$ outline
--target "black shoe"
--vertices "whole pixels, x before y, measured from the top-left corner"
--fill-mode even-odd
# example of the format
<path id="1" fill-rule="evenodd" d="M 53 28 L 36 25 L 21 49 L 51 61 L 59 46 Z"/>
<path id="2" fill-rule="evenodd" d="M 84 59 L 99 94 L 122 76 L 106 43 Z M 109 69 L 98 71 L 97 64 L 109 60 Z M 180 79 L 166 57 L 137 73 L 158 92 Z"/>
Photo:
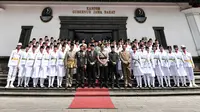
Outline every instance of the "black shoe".
<path id="1" fill-rule="evenodd" d="M 84 88 L 84 84 L 82 84 L 81 87 Z"/>
<path id="2" fill-rule="evenodd" d="M 92 87 L 95 88 L 95 84 L 93 84 Z"/>
<path id="3" fill-rule="evenodd" d="M 111 88 L 114 89 L 114 84 L 112 84 Z"/>
<path id="4" fill-rule="evenodd" d="M 89 88 L 92 86 L 89 84 L 88 87 Z"/>
<path id="5" fill-rule="evenodd" d="M 76 84 L 75 88 L 78 88 L 79 86 L 80 85 Z"/>
<path id="6" fill-rule="evenodd" d="M 120 85 L 118 84 L 117 83 L 117 88 L 121 89 L 120 88 Z"/>
<path id="7" fill-rule="evenodd" d="M 105 84 L 105 87 L 108 88 L 109 87 L 108 84 Z"/>
<path id="8" fill-rule="evenodd" d="M 101 82 L 100 87 L 101 88 L 103 88 L 103 84 Z"/>

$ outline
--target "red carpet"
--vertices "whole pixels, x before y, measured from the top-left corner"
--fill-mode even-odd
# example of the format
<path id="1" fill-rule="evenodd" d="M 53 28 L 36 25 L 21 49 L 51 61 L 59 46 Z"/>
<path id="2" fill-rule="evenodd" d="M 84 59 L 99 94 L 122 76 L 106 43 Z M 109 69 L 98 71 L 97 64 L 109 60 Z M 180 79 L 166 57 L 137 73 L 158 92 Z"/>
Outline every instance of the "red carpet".
<path id="1" fill-rule="evenodd" d="M 101 88 L 103 89 L 97 88 L 78 88 L 76 92 L 75 97 L 72 102 L 70 106 L 69 107 L 69 108 L 74 109 L 113 109 L 115 108 L 111 100 L 108 89 L 106 88 Z"/>

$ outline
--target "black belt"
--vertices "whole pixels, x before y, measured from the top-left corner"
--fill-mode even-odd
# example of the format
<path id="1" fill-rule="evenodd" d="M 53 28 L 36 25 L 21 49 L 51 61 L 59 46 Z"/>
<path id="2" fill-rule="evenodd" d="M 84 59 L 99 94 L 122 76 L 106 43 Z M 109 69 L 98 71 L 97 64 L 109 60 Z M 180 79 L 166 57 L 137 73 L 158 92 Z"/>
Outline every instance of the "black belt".
<path id="1" fill-rule="evenodd" d="M 107 57 L 103 57 L 103 58 L 100 57 L 99 59 L 107 59 Z"/>

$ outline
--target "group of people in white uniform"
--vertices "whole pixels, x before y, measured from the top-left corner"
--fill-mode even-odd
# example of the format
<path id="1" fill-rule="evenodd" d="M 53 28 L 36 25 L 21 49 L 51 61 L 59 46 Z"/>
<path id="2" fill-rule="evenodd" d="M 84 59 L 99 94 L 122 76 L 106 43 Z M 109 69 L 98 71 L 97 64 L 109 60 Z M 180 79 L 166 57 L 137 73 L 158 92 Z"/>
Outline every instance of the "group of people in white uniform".
<path id="1" fill-rule="evenodd" d="M 123 44 L 118 44 L 112 43 L 112 46 L 116 46 L 115 51 L 119 54 L 120 50 L 123 50 L 122 46 L 126 46 L 126 50 L 130 53 L 130 70 L 135 79 L 137 83 L 137 87 L 142 87 L 143 85 L 146 87 L 155 87 L 155 78 L 156 76 L 160 87 L 169 87 L 173 86 L 177 87 L 182 86 L 187 86 L 187 80 L 189 83 L 189 87 L 198 87 L 195 83 L 194 72 L 193 73 L 194 64 L 191 53 L 186 50 L 186 46 L 182 45 L 181 47 L 182 51 L 179 51 L 178 45 L 174 45 L 173 48 L 169 45 L 166 51 L 162 46 L 157 43 L 150 46 L 142 44 L 135 44 L 134 41 L 132 45 L 127 43 Z M 65 56 L 68 51 L 66 45 L 70 45 L 70 43 L 65 44 L 57 46 L 56 44 L 53 48 L 45 42 L 42 46 L 42 42 L 37 46 L 32 43 L 23 50 L 21 50 L 22 43 L 18 43 L 16 49 L 12 51 L 8 64 L 9 69 L 6 88 L 13 88 L 15 79 L 18 78 L 18 82 L 17 87 L 29 87 L 29 84 L 31 77 L 33 81 L 33 87 L 38 87 L 38 83 L 42 89 L 44 86 L 44 82 L 48 77 L 48 87 L 54 87 L 54 79 L 57 78 L 57 87 L 62 87 L 63 78 L 66 73 L 66 68 L 64 65 L 64 60 Z M 121 65 L 121 61 L 119 58 L 118 65 L 118 71 L 122 71 Z M 106 52 L 111 52 L 111 48 L 107 45 L 103 48 L 108 51 Z M 171 76 L 173 79 L 174 85 L 171 85 Z M 96 46 L 95 50 L 98 46 L 98 44 L 92 43 Z M 78 52 L 78 45 L 76 49 Z M 123 73 L 122 77 L 125 75 Z M 88 50 L 86 47 L 86 51 Z"/>
<path id="2" fill-rule="evenodd" d="M 186 51 L 186 46 L 182 45 L 181 47 L 182 51 L 178 51 L 178 46 L 176 45 L 173 46 L 174 50 L 174 52 L 172 51 L 172 47 L 168 45 L 168 51 L 165 51 L 163 47 L 159 45 L 159 49 L 157 49 L 157 46 L 153 45 L 151 52 L 148 47 L 144 48 L 142 45 L 138 51 L 136 46 L 133 47 L 132 58 L 131 68 L 133 69 L 133 73 L 136 78 L 137 83 L 137 87 L 142 87 L 142 77 L 146 86 L 151 87 L 155 87 L 155 77 L 156 75 L 159 85 L 159 87 L 164 87 L 164 81 L 166 87 L 172 87 L 170 77 L 173 77 L 174 85 L 172 86 L 178 87 L 180 86 L 187 87 L 186 80 L 187 78 L 189 82 L 189 87 L 198 87 L 195 83 L 194 72 L 193 73 L 194 63 L 192 57 L 190 53 Z"/>

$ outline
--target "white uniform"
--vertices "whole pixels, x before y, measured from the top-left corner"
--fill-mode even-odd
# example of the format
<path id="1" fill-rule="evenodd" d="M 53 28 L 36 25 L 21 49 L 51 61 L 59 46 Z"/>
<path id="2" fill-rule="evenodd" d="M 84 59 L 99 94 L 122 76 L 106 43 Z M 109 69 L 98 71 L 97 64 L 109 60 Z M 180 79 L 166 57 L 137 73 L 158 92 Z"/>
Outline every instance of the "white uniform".
<path id="1" fill-rule="evenodd" d="M 14 87 L 13 84 L 15 80 L 17 72 L 17 69 L 19 62 L 22 52 L 21 50 L 17 51 L 19 50 L 13 50 L 10 56 L 8 64 L 9 69 L 8 73 L 7 82 L 6 88 L 10 87 L 8 86 Z"/>
<path id="2" fill-rule="evenodd" d="M 24 51 L 23 50 L 20 58 L 19 66 L 18 79 L 18 86 L 22 86 L 23 80 L 23 79 L 25 76 L 26 71 L 25 66 L 25 65 L 27 58 L 28 52 Z"/>
<path id="3" fill-rule="evenodd" d="M 80 46 L 78 45 L 74 45 L 74 49 L 72 50 L 75 50 L 77 53 L 80 49 Z M 69 49 L 68 50 L 69 52 Z"/>
<path id="4" fill-rule="evenodd" d="M 33 72 L 33 68 L 35 61 L 35 60 L 37 53 L 35 52 L 36 53 L 30 52 L 29 52 L 27 56 L 27 58 L 25 66 L 26 70 L 25 79 L 24 87 L 28 87 L 29 85 L 28 86 L 30 79 L 31 75 L 32 77 Z"/>
<path id="5" fill-rule="evenodd" d="M 146 52 L 148 51 L 142 51 L 144 52 L 140 51 L 141 59 L 141 67 L 143 71 L 144 75 L 144 77 L 143 77 L 145 84 L 145 88 L 147 85 L 147 83 L 150 88 L 150 77 L 153 77 L 154 79 L 155 75 L 154 71 L 152 67 L 151 61 L 152 57 L 151 59 L 151 54 L 149 53 Z"/>
<path id="6" fill-rule="evenodd" d="M 49 86 L 47 87 L 53 87 L 55 76 L 57 76 L 57 71 L 56 67 L 57 63 L 57 57 L 58 53 L 53 51 L 53 52 L 50 53 L 49 67 L 49 72 L 50 70 L 49 77 Z"/>
<path id="7" fill-rule="evenodd" d="M 174 53 L 177 59 L 177 61 L 179 68 L 178 69 L 180 74 L 178 75 L 181 76 L 187 76 L 187 74 L 184 68 L 184 61 L 182 53 L 178 51 L 179 52 L 176 52 Z"/>
<path id="8" fill-rule="evenodd" d="M 164 87 L 163 82 L 163 78 L 164 74 L 161 67 L 163 65 L 161 59 L 162 61 L 161 56 L 161 55 L 159 51 L 158 50 L 154 51 L 156 52 L 152 51 L 153 60 L 152 60 L 155 65 L 154 66 L 154 70 L 158 80 L 159 84 L 159 86 Z"/>
<path id="9" fill-rule="evenodd" d="M 161 56 L 161 55 L 159 51 L 154 52 L 152 51 L 153 60 L 152 60 L 155 65 L 154 69 L 155 71 L 156 76 L 164 76 L 164 74 L 161 67 L 163 65 L 161 59 L 162 61 Z"/>
<path id="10" fill-rule="evenodd" d="M 140 53 L 136 51 L 135 54 L 133 51 L 131 54 L 131 69 L 133 70 L 133 74 L 136 78 L 137 82 L 137 87 L 142 87 L 142 80 L 141 76 L 143 76 L 143 72 L 141 68 L 141 58 Z"/>
<path id="11" fill-rule="evenodd" d="M 184 67 L 184 61 L 182 53 L 178 51 L 179 52 L 176 52 L 174 53 L 177 59 L 177 61 L 179 68 L 178 67 L 179 74 L 182 84 L 182 86 L 186 86 L 186 78 L 187 74 Z"/>
<path id="12" fill-rule="evenodd" d="M 57 61 L 57 87 L 62 87 L 62 83 L 63 77 L 64 77 L 66 73 L 66 69 L 64 65 L 64 60 L 66 52 L 64 51 L 65 52 L 60 51 L 58 52 Z"/>
<path id="13" fill-rule="evenodd" d="M 42 73 L 40 74 L 40 78 L 46 79 L 47 77 L 47 75 L 48 77 L 50 72 L 49 71 L 49 63 L 50 57 L 50 53 L 45 52 L 43 56 L 42 63 L 41 67 L 42 65 Z"/>
<path id="14" fill-rule="evenodd" d="M 25 65 L 26 71 L 25 77 L 31 77 L 33 73 L 33 68 L 35 61 L 35 60 L 37 53 L 30 52 L 29 54 L 28 52 L 26 63 Z"/>
<path id="15" fill-rule="evenodd" d="M 190 85 L 188 86 L 192 87 L 192 86 L 196 87 L 198 85 L 195 84 L 194 71 L 193 73 L 194 64 L 191 53 L 190 53 L 186 51 L 186 52 L 181 53 L 183 54 L 184 63 L 184 67 L 186 71 L 188 80 L 189 80 Z"/>
<path id="16" fill-rule="evenodd" d="M 170 79 L 171 73 L 169 69 L 169 58 L 166 51 L 162 51 L 162 53 L 160 50 L 161 57 L 162 67 L 161 67 L 164 74 L 164 78 L 166 83 L 167 88 L 169 85 L 171 88 Z"/>
<path id="17" fill-rule="evenodd" d="M 50 72 L 49 76 L 56 76 L 57 70 L 56 71 L 56 66 L 57 62 L 56 64 L 57 58 L 58 53 L 53 51 L 54 52 L 50 52 L 50 59 L 49 64 Z"/>
<path id="18" fill-rule="evenodd" d="M 58 72 L 57 76 L 60 77 L 64 77 L 66 72 L 65 69 L 64 64 L 64 60 L 66 52 L 59 51 L 58 53 L 57 60 L 57 65 L 58 71 L 56 72 Z"/>
<path id="19" fill-rule="evenodd" d="M 172 52 L 173 53 L 168 53 L 169 64 L 170 72 L 172 76 L 179 76 L 179 71 L 178 70 L 179 64 L 178 66 L 178 61 L 174 53 Z"/>
<path id="20" fill-rule="evenodd" d="M 40 76 L 40 72 L 41 74 L 40 70 L 41 72 L 41 66 L 43 57 L 43 53 L 39 52 L 38 52 L 36 56 L 34 65 L 34 69 L 33 73 L 32 78 L 39 78 Z"/>
<path id="21" fill-rule="evenodd" d="M 26 72 L 25 65 L 27 58 L 28 52 L 24 51 L 23 50 L 20 58 L 19 66 L 19 70 L 18 77 L 24 77 L 25 75 L 25 70 Z"/>
<path id="22" fill-rule="evenodd" d="M 175 85 L 175 86 L 179 86 L 179 78 L 180 74 L 178 69 L 179 67 L 178 61 L 175 54 L 172 52 L 170 53 L 168 53 L 169 62 L 169 66 L 170 72 L 173 77 L 173 78 Z"/>

